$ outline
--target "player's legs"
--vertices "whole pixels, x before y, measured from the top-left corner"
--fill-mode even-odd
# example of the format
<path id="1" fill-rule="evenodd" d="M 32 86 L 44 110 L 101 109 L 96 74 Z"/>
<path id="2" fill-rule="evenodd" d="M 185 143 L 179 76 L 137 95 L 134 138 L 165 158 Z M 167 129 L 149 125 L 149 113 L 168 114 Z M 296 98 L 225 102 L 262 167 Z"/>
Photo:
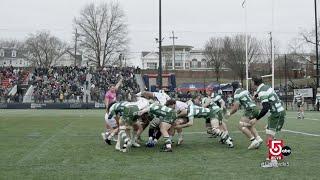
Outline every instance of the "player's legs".
<path id="1" fill-rule="evenodd" d="M 182 128 L 180 128 L 176 129 L 176 130 L 178 134 L 178 145 L 182 144 L 184 140 L 183 137 Z M 175 125 L 180 125 L 188 123 L 188 118 L 180 118 L 175 121 Z M 211 123 L 210 126 L 211 128 Z M 212 127 L 211 130 L 212 132 Z"/>
<path id="2" fill-rule="evenodd" d="M 249 123 L 250 119 L 248 117 L 244 116 L 245 117 L 242 117 L 239 123 L 239 127 L 240 131 L 241 131 L 247 136 L 251 143 L 248 148 L 249 149 L 253 149 L 258 148 L 263 141 L 260 137 L 255 127 L 250 125 Z"/>
<path id="3" fill-rule="evenodd" d="M 233 147 L 233 143 L 232 143 L 231 139 L 227 133 L 219 129 L 220 124 L 221 124 L 218 119 L 214 118 L 211 119 L 212 132 L 213 134 L 218 136 L 222 138 L 221 139 L 230 147 Z"/>
<path id="4" fill-rule="evenodd" d="M 210 122 L 210 118 L 206 118 L 205 124 L 206 123 L 207 134 L 213 135 L 212 134 L 212 127 Z M 210 137 L 212 137 L 211 135 Z"/>
<path id="5" fill-rule="evenodd" d="M 137 143 L 137 139 L 141 134 L 143 131 L 143 127 L 140 121 L 137 121 L 137 122 L 133 124 L 133 131 L 131 141 L 133 147 L 140 147 L 140 144 Z"/>
<path id="6" fill-rule="evenodd" d="M 300 107 L 300 110 L 301 118 L 304 119 L 304 108 L 303 103 Z"/>
<path id="7" fill-rule="evenodd" d="M 281 130 L 283 126 L 285 117 L 285 112 L 281 112 L 279 113 L 271 114 L 268 118 L 268 124 L 266 130 L 266 143 L 268 147 L 269 145 L 270 140 L 274 140 L 277 132 Z M 273 159 L 271 159 L 271 164 L 264 167 L 278 167 L 277 162 L 277 160 Z"/>
<path id="8" fill-rule="evenodd" d="M 164 151 L 167 152 L 171 152 L 172 150 L 172 146 L 171 148 L 172 142 L 170 138 L 169 132 L 168 132 L 171 126 L 172 125 L 166 122 L 161 122 L 160 125 L 160 130 L 165 142 L 165 146 Z"/>
<path id="9" fill-rule="evenodd" d="M 107 144 L 111 145 L 111 140 L 115 138 L 114 137 L 118 132 L 118 127 L 116 121 L 114 117 L 110 118 L 109 119 L 108 114 L 106 114 L 105 117 L 105 122 L 106 132 L 102 133 L 101 134 L 103 139 Z"/>
<path id="10" fill-rule="evenodd" d="M 123 122 L 122 116 L 119 121 L 119 131 L 118 140 L 116 145 L 116 149 L 122 151 L 122 152 L 126 152 L 129 144 L 130 137 L 127 135 L 129 134 L 128 131 L 129 131 L 127 127 L 126 128 L 126 124 L 124 120 Z"/>

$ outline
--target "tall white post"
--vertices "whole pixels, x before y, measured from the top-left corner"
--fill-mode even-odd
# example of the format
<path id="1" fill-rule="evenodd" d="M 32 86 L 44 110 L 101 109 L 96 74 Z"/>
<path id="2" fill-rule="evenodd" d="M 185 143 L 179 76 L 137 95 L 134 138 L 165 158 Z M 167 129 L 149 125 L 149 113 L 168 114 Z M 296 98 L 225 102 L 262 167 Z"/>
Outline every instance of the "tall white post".
<path id="1" fill-rule="evenodd" d="M 246 66 L 246 90 L 249 90 L 249 71 L 248 66 L 249 68 L 248 61 L 248 39 L 247 24 L 247 7 L 246 0 L 243 3 L 245 10 L 245 50 Z"/>
<path id="2" fill-rule="evenodd" d="M 272 55 L 272 88 L 275 88 L 275 80 L 274 65 L 274 55 L 275 57 L 274 49 L 275 51 L 273 40 L 272 33 L 274 29 L 274 0 L 272 0 L 272 30 L 271 35 Z"/>

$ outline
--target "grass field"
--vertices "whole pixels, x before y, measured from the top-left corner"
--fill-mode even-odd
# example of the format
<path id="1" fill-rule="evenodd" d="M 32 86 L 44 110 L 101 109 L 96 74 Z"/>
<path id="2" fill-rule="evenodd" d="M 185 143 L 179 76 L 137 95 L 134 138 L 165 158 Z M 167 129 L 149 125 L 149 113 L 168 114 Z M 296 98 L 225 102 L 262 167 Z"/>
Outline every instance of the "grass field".
<path id="1" fill-rule="evenodd" d="M 100 134 L 103 130 L 104 125 L 103 116 L 103 110 L 0 110 L 0 179 L 122 179 L 245 179 L 253 179 L 257 180 L 264 179 L 319 179 L 320 173 L 320 113 L 306 112 L 306 120 L 296 120 L 294 112 L 288 112 L 284 131 L 279 134 L 279 138 L 285 140 L 285 144 L 291 147 L 293 153 L 285 159 L 291 166 L 272 169 L 261 169 L 259 164 L 265 160 L 267 151 L 266 146 L 256 150 L 247 151 L 249 142 L 236 128 L 241 112 L 229 119 L 227 123 L 235 144 L 235 149 L 228 149 L 223 145 L 219 144 L 216 139 L 210 139 L 204 132 L 204 121 L 199 119 L 193 127 L 185 130 L 185 143 L 180 146 L 173 145 L 174 152 L 170 153 L 160 152 L 160 146 L 150 149 L 144 147 L 133 149 L 128 153 L 122 153 L 114 151 L 114 146 L 105 145 L 101 139 Z M 264 137 L 263 127 L 266 122 L 264 118 L 258 125 L 258 130 L 263 131 L 259 133 Z M 146 139 L 146 133 L 142 138 Z"/>

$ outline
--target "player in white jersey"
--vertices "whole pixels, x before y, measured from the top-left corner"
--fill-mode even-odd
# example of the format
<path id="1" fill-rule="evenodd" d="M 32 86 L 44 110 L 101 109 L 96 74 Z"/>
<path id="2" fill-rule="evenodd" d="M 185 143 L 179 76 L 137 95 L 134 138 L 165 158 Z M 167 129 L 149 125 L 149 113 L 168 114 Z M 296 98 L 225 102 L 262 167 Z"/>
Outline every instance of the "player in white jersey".
<path id="1" fill-rule="evenodd" d="M 180 101 L 176 101 L 176 105 L 175 110 L 176 110 L 178 114 L 179 113 L 184 110 L 187 110 L 188 106 L 188 104 L 184 102 Z M 183 137 L 182 128 L 176 128 L 176 130 L 178 134 L 178 145 L 182 144 L 184 140 Z M 177 125 L 180 125 L 188 123 L 188 118 L 184 117 L 186 118 L 178 118 L 175 123 L 175 127 Z"/>
<path id="2" fill-rule="evenodd" d="M 147 91 L 141 92 L 135 95 L 142 97 L 144 97 L 148 99 L 153 99 L 159 102 L 161 105 L 165 105 L 166 102 L 172 98 L 168 95 L 162 90 L 158 91 L 160 92 L 149 92 Z"/>
<path id="3" fill-rule="evenodd" d="M 303 98 L 302 94 L 298 93 L 294 96 L 293 101 L 293 105 L 296 104 L 297 106 L 298 113 L 297 115 L 297 119 L 304 119 L 304 96 Z"/>

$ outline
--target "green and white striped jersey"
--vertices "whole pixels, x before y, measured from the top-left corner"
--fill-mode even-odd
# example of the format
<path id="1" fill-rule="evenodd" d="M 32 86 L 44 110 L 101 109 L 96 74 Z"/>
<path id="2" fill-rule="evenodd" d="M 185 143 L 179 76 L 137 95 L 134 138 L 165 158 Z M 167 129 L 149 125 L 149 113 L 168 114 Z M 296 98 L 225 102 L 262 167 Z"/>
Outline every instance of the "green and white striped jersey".
<path id="1" fill-rule="evenodd" d="M 270 86 L 263 84 L 261 84 L 257 89 L 258 98 L 260 99 L 261 103 L 268 102 L 270 103 L 271 107 L 270 112 L 273 113 L 278 113 L 284 111 L 284 109 L 282 105 L 282 103 L 278 96 L 275 92 Z"/>
<path id="2" fill-rule="evenodd" d="M 110 107 L 109 112 L 109 116 L 114 116 L 118 114 L 119 113 L 123 112 L 124 108 L 130 105 L 130 102 L 117 102 L 115 103 Z"/>
<path id="3" fill-rule="evenodd" d="M 239 104 L 245 108 L 247 110 L 251 109 L 256 106 L 255 102 L 253 101 L 251 96 L 250 95 L 249 91 L 245 90 L 241 88 L 240 88 L 236 89 L 236 90 L 234 94 L 234 102 Z"/>
<path id="4" fill-rule="evenodd" d="M 208 108 L 201 107 L 196 105 L 189 105 L 188 110 L 188 118 L 206 118 L 211 116 L 213 111 Z"/>
<path id="5" fill-rule="evenodd" d="M 213 100 L 213 99 L 207 97 L 203 98 L 202 99 L 202 103 L 201 101 L 202 105 L 206 104 L 210 104 L 209 105 L 207 108 L 211 109 L 215 112 L 219 111 L 220 109 L 220 108 Z"/>
<path id="6" fill-rule="evenodd" d="M 174 114 L 174 109 L 168 107 L 163 105 L 161 105 L 157 103 L 154 103 L 149 106 L 149 113 L 157 117 L 164 117 L 173 116 L 170 118 L 174 118 L 174 119 L 177 117 L 173 117 L 175 113 Z"/>
<path id="7" fill-rule="evenodd" d="M 222 98 L 221 95 L 220 95 L 217 93 L 213 92 L 211 95 L 211 99 L 214 101 L 212 102 L 219 103 Z"/>
<path id="8" fill-rule="evenodd" d="M 227 99 L 228 104 L 232 104 L 232 103 L 234 100 L 235 99 L 231 96 L 230 95 Z"/>

